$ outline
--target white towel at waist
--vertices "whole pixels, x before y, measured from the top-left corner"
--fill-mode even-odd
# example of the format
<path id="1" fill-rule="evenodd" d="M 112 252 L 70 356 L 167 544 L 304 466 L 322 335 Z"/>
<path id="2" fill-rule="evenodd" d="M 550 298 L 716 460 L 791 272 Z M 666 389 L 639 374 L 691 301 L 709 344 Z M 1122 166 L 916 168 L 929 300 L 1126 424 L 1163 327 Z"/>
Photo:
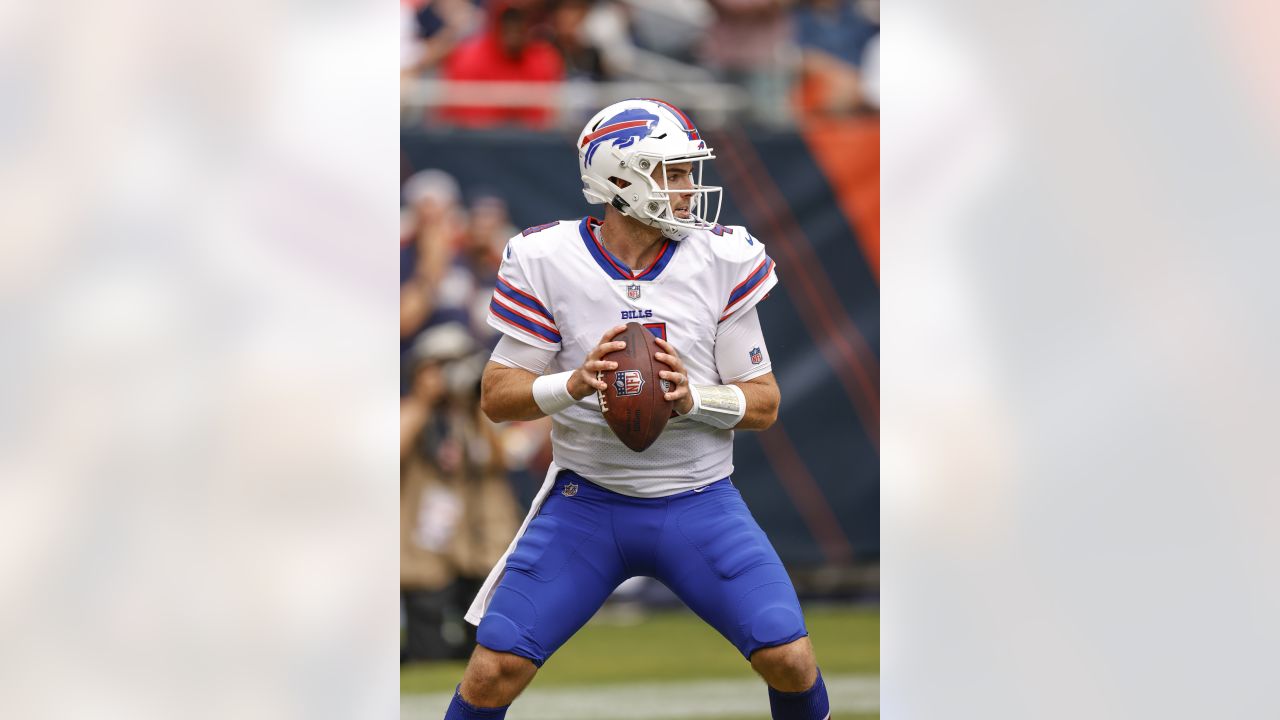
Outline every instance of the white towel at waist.
<path id="1" fill-rule="evenodd" d="M 504 573 L 506 563 L 531 521 L 537 514 L 553 487 L 560 469 L 553 461 L 549 466 L 543 483 L 532 503 L 529 511 L 518 531 L 506 550 L 495 564 L 464 617 L 467 622 L 478 626 Z"/>

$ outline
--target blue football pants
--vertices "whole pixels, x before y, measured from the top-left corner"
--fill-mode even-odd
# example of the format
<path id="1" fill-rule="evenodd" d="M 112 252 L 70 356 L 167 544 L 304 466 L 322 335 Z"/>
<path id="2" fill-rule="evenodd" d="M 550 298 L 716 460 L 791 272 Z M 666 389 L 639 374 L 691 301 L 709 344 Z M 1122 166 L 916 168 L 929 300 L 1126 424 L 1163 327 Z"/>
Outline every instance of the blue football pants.
<path id="1" fill-rule="evenodd" d="M 807 635 L 796 592 L 775 550 L 752 516 L 729 477 L 701 489 L 660 498 L 635 498 L 608 491 L 567 470 L 561 472 L 551 493 L 507 560 L 505 573 L 478 628 L 477 640 L 484 647 L 529 658 L 539 666 L 592 617 L 615 588 L 632 576 L 652 576 L 666 585 L 693 611 L 730 641 L 746 659 L 759 648 L 785 644 Z"/>

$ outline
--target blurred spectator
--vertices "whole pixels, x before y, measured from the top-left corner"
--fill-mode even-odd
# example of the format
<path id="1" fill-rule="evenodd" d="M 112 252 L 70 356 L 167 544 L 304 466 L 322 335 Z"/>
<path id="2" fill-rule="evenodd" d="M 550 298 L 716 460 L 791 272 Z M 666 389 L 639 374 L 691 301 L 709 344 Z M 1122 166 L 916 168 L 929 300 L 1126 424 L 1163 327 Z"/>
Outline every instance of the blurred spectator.
<path id="1" fill-rule="evenodd" d="M 708 0 L 715 16 L 703 39 L 701 55 L 708 67 L 717 72 L 721 80 L 742 85 L 750 94 L 753 119 L 766 125 L 781 126 L 790 122 L 787 99 L 794 63 L 791 51 L 792 28 L 788 11 L 791 0 Z"/>
<path id="2" fill-rule="evenodd" d="M 437 67 L 442 59 L 452 51 L 459 41 L 474 32 L 481 20 L 482 13 L 471 0 L 401 0 L 401 77 L 410 78 Z"/>
<path id="3" fill-rule="evenodd" d="M 518 513 L 513 494 L 505 476 L 504 454 L 496 429 L 479 411 L 479 379 L 488 354 L 478 350 L 467 329 L 452 322 L 432 327 L 417 339 L 410 354 L 414 389 L 401 403 L 401 587 L 406 624 L 406 641 L 402 656 L 406 661 L 466 657 L 474 645 L 474 629 L 460 619 L 486 574 L 507 546 L 517 527 Z"/>
<path id="4" fill-rule="evenodd" d="M 642 6 L 612 0 L 594 0 L 583 22 L 582 33 L 589 43 L 599 50 L 607 75 L 613 80 L 684 81 L 703 81 L 711 78 L 708 72 L 691 64 L 691 49 L 700 37 L 709 18 L 709 11 L 701 0 L 666 3 L 649 1 Z M 684 17 L 675 21 L 670 14 L 660 14 L 654 9 L 664 5 L 671 5 L 663 10 L 701 11 L 696 22 Z M 666 55 L 651 48 L 660 41 L 667 44 Z M 592 108 L 579 119 L 584 121 L 597 110 L 592 102 Z M 702 13 L 708 16 L 705 20 L 700 18 Z"/>
<path id="5" fill-rule="evenodd" d="M 509 0 L 497 0 L 490 5 L 485 28 L 478 34 L 460 44 L 444 61 L 442 77 L 449 81 L 553 83 L 563 79 L 564 66 L 559 53 L 551 43 L 534 37 L 532 29 L 535 16 L 533 8 L 515 4 Z M 441 118 L 464 126 L 481 127 L 512 123 L 544 128 L 553 118 L 552 109 L 542 104 L 503 106 L 470 105 L 459 102 L 441 108 Z"/>
<path id="6" fill-rule="evenodd" d="M 425 50 L 419 34 L 415 10 L 415 2 L 411 0 L 401 0 L 399 7 L 400 11 L 400 29 L 401 69 L 402 75 L 410 71 L 420 61 Z"/>
<path id="7" fill-rule="evenodd" d="M 802 0 L 794 12 L 797 41 L 801 49 L 802 75 L 798 101 L 805 114 L 843 115 L 871 107 L 864 97 L 861 70 L 868 44 L 878 35 L 878 0 Z"/>
<path id="8" fill-rule="evenodd" d="M 489 306 L 501 261 L 501 254 L 507 240 L 518 231 L 510 224 L 506 201 L 495 195 L 480 193 L 472 201 L 468 223 L 445 281 L 452 301 L 467 308 L 469 328 L 474 338 L 485 348 L 490 348 L 496 343 L 498 333 L 487 324 Z"/>
<path id="9" fill-rule="evenodd" d="M 587 0 L 552 0 L 548 26 L 550 41 L 560 53 L 564 68 L 565 80 L 605 81 L 611 79 L 602 54 L 586 31 L 586 20 L 593 4 Z"/>
<path id="10" fill-rule="evenodd" d="M 501 259 L 501 252 L 506 242 L 516 231 L 508 222 L 506 202 L 494 196 L 482 195 L 475 200 L 468 216 L 450 245 L 447 264 L 434 287 L 432 312 L 425 322 L 428 327 L 443 322 L 455 322 L 464 327 L 474 342 L 488 350 L 497 341 L 497 334 L 487 323 L 488 309 Z"/>
<path id="11" fill-rule="evenodd" d="M 517 229 L 510 223 L 506 201 L 497 195 L 486 192 L 476 192 L 471 204 L 468 224 L 458 247 L 459 253 L 458 261 L 472 273 L 478 281 L 491 286 L 501 263 L 501 253 L 508 239 L 517 233 Z"/>
<path id="12" fill-rule="evenodd" d="M 466 348 L 457 341 L 458 334 L 467 343 L 465 330 L 450 335 L 449 326 L 442 326 L 436 334 L 427 333 L 419 340 L 424 344 L 412 360 L 412 392 L 401 400 L 401 586 L 406 621 L 405 660 L 451 657 L 464 638 L 461 627 L 446 630 L 446 622 L 457 604 L 453 597 L 457 572 L 449 558 L 448 549 L 461 516 L 461 502 L 456 493 L 439 481 L 439 473 L 423 461 L 419 447 L 428 429 L 440 425 L 446 390 L 444 362 L 461 355 Z"/>
<path id="13" fill-rule="evenodd" d="M 430 169 L 413 174 L 404 184 L 403 191 L 407 214 L 402 222 L 400 330 L 402 353 L 437 310 L 440 286 L 448 270 L 454 246 L 464 229 L 464 215 L 459 203 L 459 188 L 452 176 L 440 170 Z"/>
<path id="14" fill-rule="evenodd" d="M 694 64 L 696 47 L 713 18 L 711 9 L 706 0 L 627 0 L 625 8 L 626 16 L 637 46 L 643 50 L 663 58 L 686 64 Z"/>
<path id="15" fill-rule="evenodd" d="M 459 205 L 460 189 L 451 175 L 431 168 L 412 175 L 402 188 L 406 207 L 402 230 L 402 365 L 404 372 L 401 405 L 401 580 L 406 642 L 401 654 L 404 661 L 466 657 L 474 644 L 474 629 L 459 619 L 485 577 L 513 536 L 520 516 L 511 480 L 531 486 L 546 466 L 549 422 L 511 423 L 495 426 L 479 411 L 479 382 L 494 332 L 485 322 L 504 243 L 518 231 L 510 224 L 506 202 L 495 194 L 476 192 L 468 213 Z"/>

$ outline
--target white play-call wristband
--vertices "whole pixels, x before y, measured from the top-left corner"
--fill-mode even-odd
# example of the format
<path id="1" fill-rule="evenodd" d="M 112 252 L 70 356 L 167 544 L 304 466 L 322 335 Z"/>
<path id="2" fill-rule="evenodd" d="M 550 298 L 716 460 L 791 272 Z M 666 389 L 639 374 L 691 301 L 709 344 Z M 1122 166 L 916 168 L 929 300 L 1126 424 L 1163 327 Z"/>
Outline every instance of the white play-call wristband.
<path id="1" fill-rule="evenodd" d="M 739 423 L 745 414 L 746 408 L 745 393 L 736 385 L 697 385 L 689 384 L 689 390 L 694 405 L 684 416 L 721 429 L 731 429 Z"/>
<path id="2" fill-rule="evenodd" d="M 574 371 L 566 371 L 556 374 L 540 376 L 533 381 L 532 392 L 534 400 L 543 413 L 550 416 L 563 411 L 577 402 L 569 392 L 567 388 L 567 384 Z"/>

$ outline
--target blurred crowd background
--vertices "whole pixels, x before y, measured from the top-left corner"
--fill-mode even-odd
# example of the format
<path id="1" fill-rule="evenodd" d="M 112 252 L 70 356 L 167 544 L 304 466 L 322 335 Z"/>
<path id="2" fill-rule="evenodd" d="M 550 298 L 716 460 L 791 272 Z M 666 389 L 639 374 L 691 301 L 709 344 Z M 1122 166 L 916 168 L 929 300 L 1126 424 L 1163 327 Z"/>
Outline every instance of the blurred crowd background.
<path id="1" fill-rule="evenodd" d="M 627 97 L 660 85 L 664 98 L 691 113 L 704 125 L 733 121 L 784 129 L 813 117 L 875 113 L 879 103 L 879 0 L 488 0 L 401 0 L 403 106 L 406 123 L 444 123 L 474 127 L 516 124 L 539 128 L 580 126 L 612 93 Z"/>
<path id="2" fill-rule="evenodd" d="M 401 0 L 401 511 L 402 661 L 463 658 L 470 653 L 475 629 L 462 621 L 464 609 L 516 530 L 550 462 L 550 420 L 494 425 L 478 410 L 479 378 L 498 335 L 485 321 L 505 241 L 523 227 L 601 212 L 582 201 L 572 140 L 598 108 L 627 97 L 663 97 L 687 111 L 718 153 L 708 181 L 726 186 L 725 224 L 745 224 L 770 246 L 786 291 L 760 308 L 784 397 L 782 422 L 767 433 L 739 433 L 736 448 L 737 482 L 807 598 L 874 601 L 878 591 L 878 279 L 879 235 L 878 2 L 874 0 L 493 0 Z M 617 597 L 654 606 L 674 601 L 657 583 L 636 581 L 622 587 Z"/>

